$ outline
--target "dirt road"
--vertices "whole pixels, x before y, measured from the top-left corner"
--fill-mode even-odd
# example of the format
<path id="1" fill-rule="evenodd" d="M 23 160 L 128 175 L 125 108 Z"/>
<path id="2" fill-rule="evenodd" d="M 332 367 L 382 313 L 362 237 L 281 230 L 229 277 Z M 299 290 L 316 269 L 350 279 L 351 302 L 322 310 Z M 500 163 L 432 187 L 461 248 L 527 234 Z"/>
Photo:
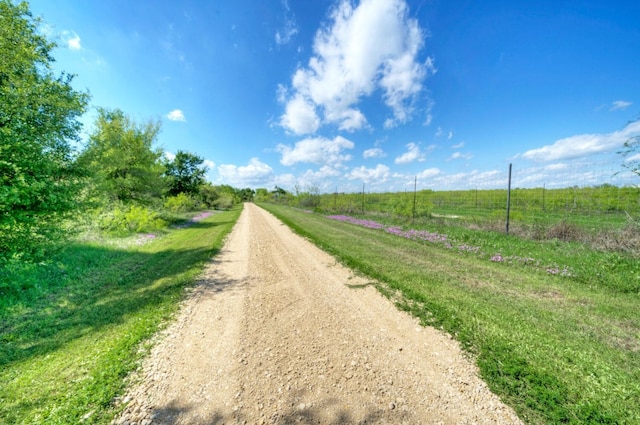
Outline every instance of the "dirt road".
<path id="1" fill-rule="evenodd" d="M 240 219 L 229 236 L 223 250 L 210 264 L 202 280 L 185 302 L 177 321 L 164 332 L 145 363 L 138 381 L 123 401 L 128 404 L 124 414 L 113 422 L 119 424 L 362 424 L 366 423 L 407 424 L 510 424 L 521 423 L 512 411 L 501 403 L 478 377 L 475 367 L 464 357 L 455 341 L 433 329 L 420 327 L 414 319 L 399 311 L 364 280 L 338 264 L 334 259 L 291 231 L 268 213 L 252 204 L 246 204 Z"/>

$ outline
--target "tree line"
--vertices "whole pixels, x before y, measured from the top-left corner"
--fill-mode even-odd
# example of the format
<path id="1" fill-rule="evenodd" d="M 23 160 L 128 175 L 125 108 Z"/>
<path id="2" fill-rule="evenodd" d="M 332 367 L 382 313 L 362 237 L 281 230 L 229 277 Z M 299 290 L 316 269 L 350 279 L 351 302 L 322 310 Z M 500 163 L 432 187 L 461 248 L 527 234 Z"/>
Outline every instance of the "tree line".
<path id="1" fill-rule="evenodd" d="M 37 256 L 47 244 L 60 239 L 68 230 L 62 223 L 80 215 L 90 215 L 107 228 L 116 226 L 114 217 L 126 218 L 136 216 L 136 227 L 129 230 L 141 230 L 137 224 L 162 221 L 162 211 L 175 213 L 207 208 L 230 208 L 235 203 L 253 198 L 252 189 L 239 190 L 227 185 L 215 186 L 205 180 L 207 170 L 202 157 L 188 151 L 179 151 L 169 160 L 156 144 L 161 125 L 159 121 L 136 122 L 120 109 L 97 108 L 98 114 L 87 141 L 82 142 L 80 117 L 89 109 L 90 96 L 86 92 L 75 90 L 72 86 L 74 76 L 67 73 L 54 74 L 52 50 L 57 46 L 39 30 L 41 20 L 33 16 L 26 2 L 15 3 L 10 0 L 0 0 L 0 121 L 0 265 L 12 258 L 27 258 Z"/>

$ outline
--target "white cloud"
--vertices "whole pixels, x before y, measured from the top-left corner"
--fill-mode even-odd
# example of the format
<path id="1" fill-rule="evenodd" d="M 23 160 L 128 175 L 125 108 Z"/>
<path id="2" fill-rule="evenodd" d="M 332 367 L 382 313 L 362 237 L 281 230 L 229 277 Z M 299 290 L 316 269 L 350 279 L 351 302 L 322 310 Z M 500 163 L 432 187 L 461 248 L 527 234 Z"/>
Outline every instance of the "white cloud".
<path id="1" fill-rule="evenodd" d="M 405 146 L 408 148 L 408 151 L 397 157 L 394 159 L 395 164 L 404 164 L 414 162 L 416 161 L 421 162 L 426 159 L 426 153 L 421 151 L 419 146 L 415 143 L 410 143 Z"/>
<path id="2" fill-rule="evenodd" d="M 426 115 L 424 125 L 429 127 L 433 120 L 433 116 L 432 112 L 434 105 L 435 107 L 435 103 L 436 102 L 431 99 L 427 100 Z"/>
<path id="3" fill-rule="evenodd" d="M 476 170 L 469 172 L 464 172 L 453 174 L 441 174 L 432 179 L 433 189 L 440 190 L 474 188 L 487 188 L 506 187 L 507 179 L 506 173 L 495 170 L 481 172 Z"/>
<path id="4" fill-rule="evenodd" d="M 230 164 L 221 164 L 217 169 L 223 183 L 238 187 L 250 187 L 263 186 L 270 182 L 273 178 L 273 170 L 269 165 L 262 162 L 256 157 L 250 159 L 249 163 L 245 166 L 238 166 Z"/>
<path id="5" fill-rule="evenodd" d="M 82 48 L 81 44 L 81 40 L 78 34 L 73 31 L 67 30 L 63 30 L 60 35 L 63 41 L 70 50 L 81 50 Z"/>
<path id="6" fill-rule="evenodd" d="M 640 135 L 640 121 L 636 121 L 629 124 L 621 130 L 605 134 L 590 134 L 576 135 L 561 139 L 552 144 L 536 149 L 530 150 L 521 155 L 523 158 L 538 161 L 551 161 L 583 157 L 593 154 L 610 151 L 621 147 L 630 138 Z"/>
<path id="7" fill-rule="evenodd" d="M 469 159 L 473 158 L 473 155 L 468 153 L 464 154 L 460 152 L 454 152 L 449 158 L 449 160 L 461 159 L 465 159 L 469 160 Z"/>
<path id="8" fill-rule="evenodd" d="M 329 165 L 333 167 L 340 166 L 343 162 L 351 160 L 351 156 L 342 152 L 346 149 L 354 149 L 354 143 L 341 136 L 337 136 L 332 140 L 321 137 L 312 138 L 308 138 L 295 143 L 294 147 L 282 144 L 277 145 L 276 151 L 282 154 L 281 164 L 289 166 L 299 163 L 313 163 L 323 165 Z"/>
<path id="9" fill-rule="evenodd" d="M 209 160 L 205 159 L 203 162 L 203 165 L 206 166 L 209 171 L 214 169 L 216 164 L 215 163 L 214 161 Z"/>
<path id="10" fill-rule="evenodd" d="M 372 149 L 368 149 L 363 152 L 363 158 L 367 159 L 370 158 L 381 158 L 386 156 L 386 153 L 380 148 L 370 148 Z"/>
<path id="11" fill-rule="evenodd" d="M 287 174 L 276 175 L 273 180 L 273 184 L 286 189 L 291 189 L 295 186 L 297 181 L 296 177 L 292 174 L 286 173 Z"/>
<path id="12" fill-rule="evenodd" d="M 461 142 L 451 146 L 452 149 L 460 149 L 464 147 L 464 142 Z"/>
<path id="13" fill-rule="evenodd" d="M 569 167 L 568 164 L 564 163 L 556 163 L 554 164 L 550 164 L 544 167 L 544 170 L 547 171 L 553 171 L 564 170 L 568 168 Z"/>
<path id="14" fill-rule="evenodd" d="M 382 164 L 378 164 L 375 168 L 367 168 L 363 166 L 354 169 L 345 176 L 351 180 L 360 180 L 366 183 L 372 183 L 370 182 L 380 183 L 385 183 L 391 174 L 389 167 Z"/>
<path id="15" fill-rule="evenodd" d="M 610 111 L 623 110 L 627 108 L 632 105 L 632 102 L 620 100 L 612 102 L 610 109 Z"/>
<path id="16" fill-rule="evenodd" d="M 301 187 L 316 187 L 323 191 L 335 190 L 335 181 L 332 179 L 343 174 L 338 170 L 329 165 L 325 165 L 316 170 L 307 170 L 295 180 L 295 184 Z"/>
<path id="17" fill-rule="evenodd" d="M 449 140 L 451 140 L 453 137 L 453 132 L 451 131 L 449 131 L 447 138 Z"/>
<path id="18" fill-rule="evenodd" d="M 298 95 L 287 102 L 285 115 L 281 116 L 280 125 L 298 135 L 314 133 L 320 126 L 320 120 L 317 114 L 313 103 L 301 95 Z"/>
<path id="19" fill-rule="evenodd" d="M 428 168 L 430 169 L 426 169 L 419 173 L 416 177 L 419 179 L 429 179 L 441 174 L 441 170 L 437 168 Z"/>
<path id="20" fill-rule="evenodd" d="M 626 162 L 640 161 L 640 153 L 633 155 L 626 158 L 625 161 Z"/>
<path id="21" fill-rule="evenodd" d="M 165 158 L 169 161 L 173 161 L 175 158 L 175 154 L 172 153 L 168 151 L 164 151 L 163 153 Z"/>
<path id="22" fill-rule="evenodd" d="M 287 0 L 283 0 L 282 4 L 285 10 L 284 21 L 283 27 L 275 32 L 275 40 L 278 45 L 284 45 L 289 43 L 294 35 L 298 33 L 298 28 L 296 23 L 295 16 L 291 13 L 289 5 Z"/>
<path id="23" fill-rule="evenodd" d="M 172 121 L 175 121 L 186 122 L 186 119 L 182 110 L 178 109 L 176 109 L 169 112 L 166 116 L 166 118 Z"/>
<path id="24" fill-rule="evenodd" d="M 435 133 L 434 132 L 435 137 L 439 137 L 442 136 L 443 132 L 442 128 L 440 127 L 438 127 Z"/>
<path id="25" fill-rule="evenodd" d="M 363 0 L 355 8 L 349 0 L 342 0 L 332 11 L 329 23 L 316 33 L 313 48 L 314 55 L 310 58 L 307 67 L 299 68 L 292 77 L 291 83 L 293 94 L 286 99 L 285 111 L 280 120 L 281 126 L 297 134 L 311 134 L 317 130 L 321 122 L 337 125 L 341 130 L 353 131 L 367 126 L 367 119 L 357 106 L 362 97 L 370 96 L 378 88 L 382 90 L 384 101 L 394 114 L 384 124 L 389 127 L 408 121 L 413 111 L 416 97 L 422 89 L 422 83 L 428 74 L 434 70 L 432 58 L 422 63 L 418 61 L 418 54 L 424 43 L 424 35 L 416 20 L 409 16 L 408 7 L 404 0 Z M 318 117 L 318 111 L 322 114 L 322 118 Z"/>

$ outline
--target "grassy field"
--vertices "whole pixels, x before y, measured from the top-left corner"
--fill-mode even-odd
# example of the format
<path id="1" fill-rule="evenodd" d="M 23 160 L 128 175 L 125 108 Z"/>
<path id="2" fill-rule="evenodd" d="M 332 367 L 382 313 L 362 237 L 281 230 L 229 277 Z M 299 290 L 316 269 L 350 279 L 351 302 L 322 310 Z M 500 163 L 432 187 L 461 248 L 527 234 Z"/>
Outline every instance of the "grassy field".
<path id="1" fill-rule="evenodd" d="M 494 392 L 515 409 L 526 423 L 588 423 L 639 424 L 640 419 L 640 318 L 638 307 L 640 299 L 640 263 L 637 258 L 619 253 L 597 251 L 577 243 L 525 240 L 495 232 L 474 231 L 462 228 L 419 229 L 415 231 L 390 222 L 382 224 L 363 219 L 349 221 L 344 216 L 331 219 L 318 214 L 271 204 L 261 204 L 298 232 L 337 257 L 345 264 L 380 282 L 379 289 L 428 325 L 440 327 L 459 340 L 479 366 L 482 376 Z"/>
<path id="2" fill-rule="evenodd" d="M 144 237 L 132 240 L 124 247 L 109 241 L 70 244 L 44 263 L 27 265 L 16 265 L 0 270 L 0 424 L 73 424 L 84 423 L 107 424 L 118 411 L 113 402 L 124 390 L 126 376 L 136 368 L 148 348 L 148 339 L 162 327 L 175 311 L 184 294 L 184 289 L 195 282 L 206 261 L 220 249 L 224 237 L 230 230 L 240 214 L 240 209 L 216 213 L 185 228 L 170 229 L 158 238 Z"/>
<path id="3" fill-rule="evenodd" d="M 640 217 L 640 190 L 636 187 L 620 187 L 609 185 L 595 187 L 548 189 L 541 188 L 529 189 L 513 189 L 511 194 L 510 217 L 513 224 L 521 227 L 540 226 L 548 226 L 561 221 L 567 221 L 587 231 L 604 227 L 619 228 L 625 225 L 630 217 Z M 342 193 L 317 195 L 314 199 L 314 207 L 328 213 L 340 213 L 389 214 L 401 217 L 422 217 L 432 215 L 454 217 L 460 221 L 485 223 L 490 222 L 505 222 L 506 216 L 507 192 L 506 190 L 472 190 L 438 191 L 427 190 L 390 193 Z"/>

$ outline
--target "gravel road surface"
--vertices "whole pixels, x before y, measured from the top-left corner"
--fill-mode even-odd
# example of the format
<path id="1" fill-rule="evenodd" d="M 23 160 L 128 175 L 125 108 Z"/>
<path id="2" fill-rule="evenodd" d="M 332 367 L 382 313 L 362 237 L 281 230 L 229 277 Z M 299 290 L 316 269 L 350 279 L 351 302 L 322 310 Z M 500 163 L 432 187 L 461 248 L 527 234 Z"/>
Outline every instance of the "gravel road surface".
<path id="1" fill-rule="evenodd" d="M 521 424 L 517 416 L 492 393 L 478 376 L 476 367 L 464 356 L 456 342 L 440 331 L 422 327 L 410 316 L 397 310 L 390 301 L 380 295 L 370 283 L 339 264 L 330 256 L 295 234 L 270 214 L 248 202 L 220 253 L 209 264 L 197 286 L 189 293 L 175 321 L 162 332 L 126 395 L 120 402 L 127 404 L 123 414 L 114 420 L 114 424 L 406 424 Z"/>

